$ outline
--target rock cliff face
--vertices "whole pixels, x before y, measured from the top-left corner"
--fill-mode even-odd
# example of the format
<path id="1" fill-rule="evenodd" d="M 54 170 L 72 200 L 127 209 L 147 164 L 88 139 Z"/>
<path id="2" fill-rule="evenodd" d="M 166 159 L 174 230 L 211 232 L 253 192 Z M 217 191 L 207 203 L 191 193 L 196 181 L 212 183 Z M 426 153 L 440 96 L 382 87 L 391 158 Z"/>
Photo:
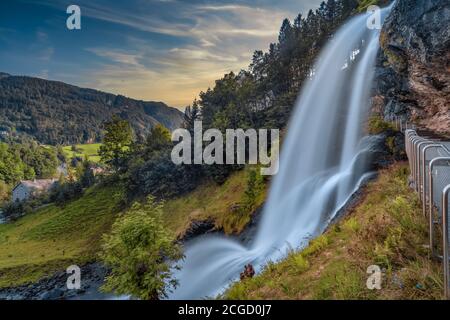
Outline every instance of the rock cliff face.
<path id="1" fill-rule="evenodd" d="M 387 17 L 380 36 L 381 50 L 379 55 L 376 76 L 377 84 L 375 96 L 373 100 L 374 111 L 379 113 L 388 121 L 398 117 L 414 123 L 419 127 L 426 128 L 442 134 L 450 134 L 450 87 L 450 2 L 446 0 L 397 0 L 388 18 Z"/>

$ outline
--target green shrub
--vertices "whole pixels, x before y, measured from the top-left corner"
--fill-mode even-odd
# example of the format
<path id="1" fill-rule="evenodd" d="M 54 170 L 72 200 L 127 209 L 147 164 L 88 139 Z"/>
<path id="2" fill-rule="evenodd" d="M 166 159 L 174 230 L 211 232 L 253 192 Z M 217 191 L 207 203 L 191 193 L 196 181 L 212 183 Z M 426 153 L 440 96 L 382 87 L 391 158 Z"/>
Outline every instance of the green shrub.
<path id="1" fill-rule="evenodd" d="M 104 236 L 103 250 L 101 257 L 105 264 L 111 268 L 111 272 L 102 288 L 104 291 L 113 292 L 117 294 L 130 294 L 136 298 L 153 300 L 167 296 L 167 289 L 177 285 L 177 280 L 172 278 L 171 265 L 170 261 L 176 261 L 182 258 L 181 248 L 175 244 L 172 235 L 165 229 L 162 219 L 162 205 L 154 203 L 154 197 L 148 197 L 146 204 L 135 203 L 128 212 L 114 223 L 111 233 Z"/>
<path id="2" fill-rule="evenodd" d="M 373 135 L 381 133 L 381 132 L 394 129 L 393 125 L 388 122 L 385 121 L 378 116 L 373 116 L 369 118 L 368 123 L 368 133 Z"/>
<path id="3" fill-rule="evenodd" d="M 356 218 L 357 217 L 350 217 L 343 225 L 344 229 L 350 231 L 354 232 L 358 232 L 360 228 L 361 227 Z"/>
<path id="4" fill-rule="evenodd" d="M 303 255 L 299 254 L 296 254 L 292 256 L 292 260 L 294 263 L 294 264 L 296 271 L 300 273 L 305 271 L 308 270 L 310 265 L 309 262 Z"/>
<path id="5" fill-rule="evenodd" d="M 323 234 L 322 235 L 311 241 L 307 247 L 302 251 L 302 254 L 306 257 L 314 254 L 321 251 L 328 246 L 329 242 L 327 235 Z"/>
<path id="6" fill-rule="evenodd" d="M 258 196 L 262 190 L 263 180 L 262 182 L 262 177 L 258 170 L 254 169 L 250 169 L 248 173 L 247 182 L 247 186 L 243 196 L 243 208 L 242 208 L 245 212 L 252 211 L 255 207 L 256 202 Z"/>
<path id="7" fill-rule="evenodd" d="M 360 12 L 366 11 L 369 6 L 374 5 L 382 6 L 387 4 L 390 1 L 386 0 L 359 0 L 359 4 L 357 8 L 357 11 Z"/>
<path id="8" fill-rule="evenodd" d="M 4 181 L 0 180 L 0 206 L 1 204 L 1 203 L 9 200 L 10 194 L 10 186 L 7 185 Z"/>

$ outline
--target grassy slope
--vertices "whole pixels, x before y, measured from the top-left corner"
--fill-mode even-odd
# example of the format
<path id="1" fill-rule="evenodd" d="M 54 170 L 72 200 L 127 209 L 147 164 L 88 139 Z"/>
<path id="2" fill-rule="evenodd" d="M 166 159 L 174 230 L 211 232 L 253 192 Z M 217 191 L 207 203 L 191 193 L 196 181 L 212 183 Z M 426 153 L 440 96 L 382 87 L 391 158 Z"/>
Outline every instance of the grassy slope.
<path id="1" fill-rule="evenodd" d="M 19 284 L 34 281 L 57 270 L 63 270 L 70 265 L 76 263 L 82 263 L 89 260 L 95 259 L 100 243 L 101 235 L 108 231 L 117 213 L 116 206 L 120 198 L 120 192 L 118 188 L 112 187 L 95 187 L 86 191 L 83 197 L 68 204 L 64 208 L 51 205 L 26 216 L 13 223 L 0 225 L 0 287 Z"/>
<path id="2" fill-rule="evenodd" d="M 98 162 L 100 161 L 100 157 L 98 155 L 98 151 L 101 145 L 100 143 L 95 143 L 93 144 L 80 144 L 76 145 L 76 147 L 79 151 L 80 152 L 76 152 L 72 151 L 72 147 L 71 146 L 67 146 L 63 147 L 64 152 L 67 158 L 71 159 L 75 157 L 80 157 L 84 159 L 85 156 L 88 156 L 90 160 L 94 162 Z"/>
<path id="3" fill-rule="evenodd" d="M 120 199 L 120 189 L 116 187 L 95 187 L 90 189 L 79 199 L 69 203 L 64 208 L 53 205 L 43 208 L 32 214 L 26 216 L 11 224 L 0 225 L 0 287 L 16 285 L 35 281 L 42 277 L 53 273 L 57 270 L 63 270 L 71 264 L 77 264 L 96 259 L 100 246 L 101 235 L 109 230 L 119 211 L 117 205 Z M 223 185 L 219 186 L 213 182 L 204 184 L 192 192 L 173 200 L 167 201 L 164 210 L 164 218 L 169 228 L 177 235 L 182 235 L 189 226 L 192 219 L 200 219 L 213 218 L 219 228 L 223 227 L 227 233 L 240 231 L 250 219 L 250 212 L 243 214 L 233 213 L 229 208 L 240 202 L 247 183 L 247 169 L 235 173 Z M 265 193 L 264 187 L 257 200 L 257 206 L 263 202 Z"/>
<path id="4" fill-rule="evenodd" d="M 164 207 L 165 217 L 169 228 L 173 230 L 177 236 L 183 235 L 192 220 L 202 220 L 211 218 L 215 221 L 216 227 L 223 229 L 225 233 L 229 234 L 234 233 L 239 233 L 251 219 L 251 212 L 247 212 L 243 214 L 231 211 L 232 206 L 237 206 L 242 200 L 243 194 L 246 188 L 248 169 L 246 169 L 233 174 L 223 185 L 219 186 L 213 182 L 205 183 L 192 192 L 176 199 L 166 202 Z M 267 188 L 265 184 L 257 197 L 255 207 L 259 207 L 264 201 Z"/>
<path id="5" fill-rule="evenodd" d="M 442 264 L 430 260 L 426 246 L 428 239 L 427 222 L 422 213 L 417 196 L 407 185 L 407 164 L 397 164 L 380 174 L 379 178 L 368 186 L 364 196 L 356 207 L 341 221 L 332 227 L 323 235 L 312 241 L 309 246 L 300 252 L 293 252 L 282 262 L 269 264 L 261 274 L 253 278 L 235 284 L 226 293 L 225 298 L 232 299 L 442 299 Z M 368 265 L 378 265 L 385 270 L 381 290 L 368 290 L 366 286 Z"/>

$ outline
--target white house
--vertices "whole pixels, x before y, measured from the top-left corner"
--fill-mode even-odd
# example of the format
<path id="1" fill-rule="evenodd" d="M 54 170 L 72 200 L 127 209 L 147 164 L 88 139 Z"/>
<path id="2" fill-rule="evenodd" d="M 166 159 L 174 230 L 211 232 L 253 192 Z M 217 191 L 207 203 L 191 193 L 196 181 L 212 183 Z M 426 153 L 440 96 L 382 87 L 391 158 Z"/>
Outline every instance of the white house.
<path id="1" fill-rule="evenodd" d="M 20 182 L 12 191 L 12 198 L 13 202 L 26 200 L 33 196 L 49 191 L 56 181 L 55 179 L 41 179 L 39 180 L 25 180 Z"/>

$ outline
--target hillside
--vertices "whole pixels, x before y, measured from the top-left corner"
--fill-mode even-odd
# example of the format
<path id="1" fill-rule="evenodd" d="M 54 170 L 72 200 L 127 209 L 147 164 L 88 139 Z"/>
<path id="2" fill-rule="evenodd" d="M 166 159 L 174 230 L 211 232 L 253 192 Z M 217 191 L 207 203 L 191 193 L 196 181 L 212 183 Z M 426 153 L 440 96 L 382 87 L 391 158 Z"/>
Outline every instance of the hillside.
<path id="1" fill-rule="evenodd" d="M 170 129 L 178 128 L 184 116 L 179 110 L 169 107 L 161 102 L 148 102 L 131 99 L 120 95 L 116 95 L 95 90 L 81 88 L 60 82 L 21 76 L 11 76 L 1 72 L 0 77 L 0 131 L 24 134 L 35 137 L 39 142 L 46 144 L 73 144 L 99 141 L 102 136 L 102 126 L 105 121 L 110 119 L 113 114 L 118 114 L 121 118 L 129 120 L 136 133 L 140 135 L 147 133 L 153 126 L 159 123 Z"/>
<path id="2" fill-rule="evenodd" d="M 123 200 L 123 191 L 120 186 L 98 185 L 87 190 L 83 196 L 62 206 L 51 204 L 14 222 L 0 225 L 0 288 L 34 282 L 57 271 L 65 269 L 70 264 L 83 264 L 89 261 L 98 260 L 101 236 L 109 231 L 117 216 L 128 210 L 120 205 Z M 203 224 L 212 230 L 223 230 L 226 234 L 239 233 L 250 222 L 254 209 L 237 212 L 231 210 L 241 205 L 247 184 L 249 169 L 234 173 L 222 186 L 208 180 L 195 190 L 184 195 L 164 202 L 163 219 L 169 230 L 178 238 L 187 238 L 201 232 L 197 227 Z M 259 207 L 264 200 L 267 184 L 263 185 L 258 194 L 254 207 Z"/>
<path id="3" fill-rule="evenodd" d="M 108 231 L 120 210 L 119 205 L 121 198 L 121 187 L 109 186 L 107 187 L 94 187 L 88 190 L 81 198 L 71 202 L 62 207 L 52 204 L 22 218 L 12 223 L 0 225 L 0 287 L 25 283 L 35 281 L 58 270 L 64 270 L 68 265 L 76 263 L 83 263 L 97 258 L 102 234 Z"/>

